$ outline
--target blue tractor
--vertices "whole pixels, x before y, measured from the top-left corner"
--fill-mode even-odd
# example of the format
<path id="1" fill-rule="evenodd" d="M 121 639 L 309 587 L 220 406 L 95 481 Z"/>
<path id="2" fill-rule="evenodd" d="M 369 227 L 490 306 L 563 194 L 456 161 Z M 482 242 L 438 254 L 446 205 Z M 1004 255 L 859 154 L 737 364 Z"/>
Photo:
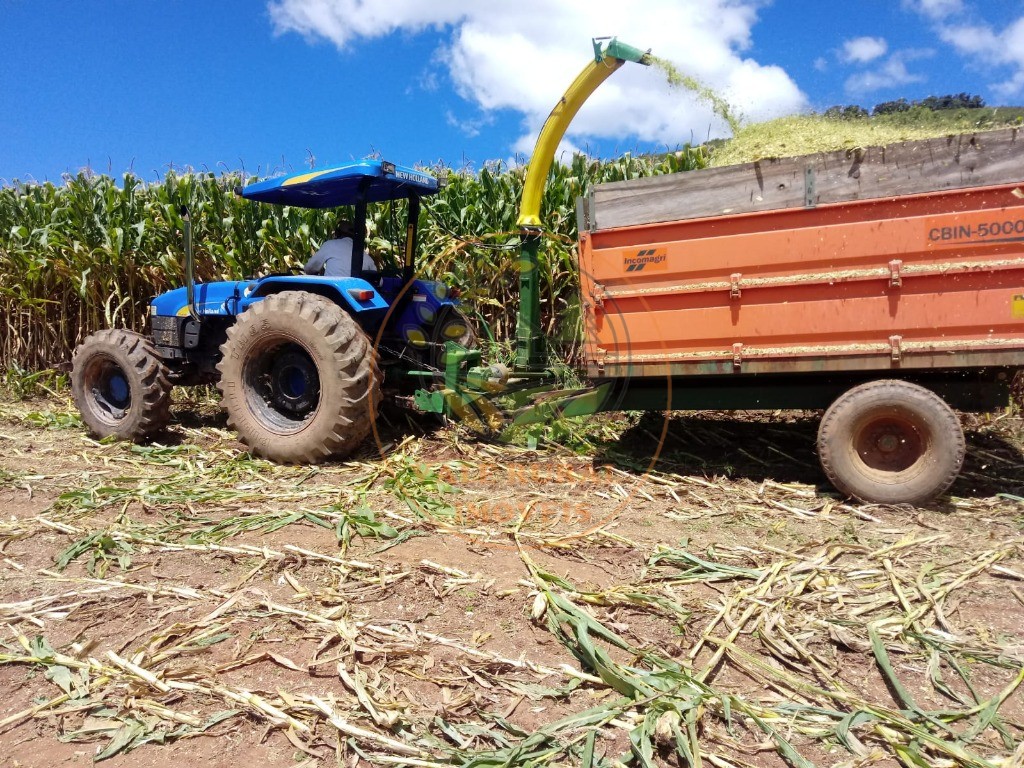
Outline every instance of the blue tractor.
<path id="1" fill-rule="evenodd" d="M 218 384 L 229 422 L 252 452 L 279 462 L 310 463 L 353 452 L 373 428 L 381 401 L 403 401 L 422 412 L 451 416 L 488 430 L 505 423 L 533 424 L 558 414 L 581 415 L 620 408 L 623 383 L 608 379 L 582 389 L 568 389 L 548 359 L 542 322 L 539 253 L 544 234 L 540 208 L 554 153 L 574 115 L 593 91 L 625 62 L 650 64 L 650 54 L 609 37 L 593 39 L 594 55 L 551 112 L 540 133 L 523 185 L 519 219 L 519 304 L 513 365 L 485 364 L 475 345 L 475 334 L 447 285 L 416 278 L 417 225 L 423 198 L 439 192 L 438 180 L 420 171 L 380 161 L 367 161 L 250 184 L 237 193 L 256 202 L 312 208 L 354 207 L 354 231 L 346 276 L 271 275 L 256 279 L 196 284 L 193 276 L 190 229 L 185 211 L 186 286 L 156 297 L 151 304 L 149 337 L 121 330 L 103 330 L 87 338 L 73 356 L 72 391 L 85 423 L 95 435 L 137 440 L 159 431 L 168 421 L 171 385 Z M 369 204 L 406 200 L 408 212 L 401 265 L 382 271 L 364 269 L 363 257 Z"/>
<path id="2" fill-rule="evenodd" d="M 452 291 L 442 283 L 417 279 L 415 268 L 420 200 L 439 191 L 439 180 L 420 171 L 382 161 L 361 161 L 330 169 L 272 179 L 235 190 L 243 197 L 258 202 L 312 208 L 354 207 L 352 262 L 347 276 L 273 275 L 254 279 L 196 284 L 193 276 L 190 227 L 186 210 L 186 285 L 151 300 L 149 337 L 121 330 L 104 330 L 90 336 L 74 351 L 72 373 L 73 396 L 88 428 L 97 436 L 137 440 L 156 433 L 168 423 L 171 386 L 217 382 L 230 425 L 253 453 L 279 462 L 310 463 L 350 453 L 369 435 L 383 397 L 405 398 L 445 367 L 445 355 L 454 349 L 472 347 L 476 338 Z M 405 199 L 408 211 L 401 266 L 372 272 L 363 263 L 368 205 Z"/>

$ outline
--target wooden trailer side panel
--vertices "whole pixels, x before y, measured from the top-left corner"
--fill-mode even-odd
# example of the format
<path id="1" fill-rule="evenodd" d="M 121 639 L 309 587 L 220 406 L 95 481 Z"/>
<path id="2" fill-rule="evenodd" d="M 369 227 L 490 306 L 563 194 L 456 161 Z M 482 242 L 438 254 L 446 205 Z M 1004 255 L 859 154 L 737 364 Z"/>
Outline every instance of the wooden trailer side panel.
<path id="1" fill-rule="evenodd" d="M 595 377 L 781 372 L 1007 365 L 1024 365 L 1024 193 L 1014 184 L 978 188 L 657 224 L 586 233 L 581 238 L 581 268 L 588 372 Z"/>
<path id="2" fill-rule="evenodd" d="M 939 138 L 796 157 L 768 158 L 751 163 L 596 185 L 587 204 L 590 215 L 587 229 L 594 231 L 661 222 L 813 206 L 1020 182 L 1024 175 L 1024 136 L 1017 127 L 1000 130 Z"/>

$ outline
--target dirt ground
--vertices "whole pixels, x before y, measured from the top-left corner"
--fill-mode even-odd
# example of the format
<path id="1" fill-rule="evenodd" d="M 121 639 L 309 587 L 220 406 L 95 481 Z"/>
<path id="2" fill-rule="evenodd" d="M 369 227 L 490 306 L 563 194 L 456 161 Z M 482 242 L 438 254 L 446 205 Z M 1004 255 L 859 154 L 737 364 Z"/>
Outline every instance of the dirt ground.
<path id="1" fill-rule="evenodd" d="M 412 432 L 402 415 L 381 423 L 381 435 L 351 460 L 314 467 L 279 467 L 246 455 L 209 402 L 180 402 L 170 430 L 148 445 L 102 444 L 86 436 L 68 403 L 55 399 L 0 404 L 0 766 L 204 764 L 210 766 L 513 765 L 517 764 L 779 766 L 955 765 L 1021 766 L 1024 758 L 1024 427 L 1020 416 L 964 417 L 970 450 L 964 472 L 949 494 L 925 508 L 850 503 L 825 484 L 813 454 L 815 414 L 722 414 L 630 417 L 584 426 L 563 445 L 535 450 L 446 430 Z"/>

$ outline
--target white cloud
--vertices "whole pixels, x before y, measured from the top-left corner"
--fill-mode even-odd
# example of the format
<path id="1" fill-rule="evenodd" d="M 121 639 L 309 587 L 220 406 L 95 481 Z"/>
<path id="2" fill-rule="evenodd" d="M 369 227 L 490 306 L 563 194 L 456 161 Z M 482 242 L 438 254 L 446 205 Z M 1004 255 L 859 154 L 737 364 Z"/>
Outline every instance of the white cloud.
<path id="1" fill-rule="evenodd" d="M 915 11 L 935 20 L 941 20 L 964 12 L 964 5 L 963 0 L 902 0 L 902 6 Z"/>
<path id="2" fill-rule="evenodd" d="M 976 66 L 994 76 L 993 70 L 1003 68 L 1003 80 L 992 83 L 990 87 L 998 94 L 1006 99 L 1024 95 L 1024 14 L 1000 29 L 982 19 L 987 5 L 980 3 L 968 4 L 961 0 L 903 0 L 903 6 L 915 11 L 928 18 L 939 37 Z"/>
<path id="3" fill-rule="evenodd" d="M 295 31 L 310 39 L 325 38 L 340 48 L 361 37 L 376 37 L 402 29 L 417 31 L 432 27 L 437 28 L 456 23 L 465 17 L 472 4 L 458 0 L 432 0 L 426 3 L 415 0 L 388 0 L 382 3 L 371 0 L 274 0 L 267 5 L 275 30 L 279 33 Z"/>
<path id="4" fill-rule="evenodd" d="M 983 26 L 976 26 L 964 25 L 962 26 L 947 26 L 940 28 L 939 33 L 942 40 L 951 44 L 962 53 L 974 56 L 989 56 L 998 48 L 999 42 L 998 36 L 991 27 Z"/>
<path id="5" fill-rule="evenodd" d="M 471 119 L 464 119 L 459 117 L 449 109 L 446 113 L 446 121 L 449 126 L 457 129 L 469 138 L 477 137 L 481 132 L 482 128 L 493 124 L 494 120 L 493 116 L 489 115 Z"/>
<path id="6" fill-rule="evenodd" d="M 840 58 L 847 63 L 867 63 L 875 60 L 885 55 L 888 50 L 888 45 L 885 39 L 880 37 L 868 37 L 864 36 L 848 40 L 843 43 L 843 47 L 840 53 Z"/>
<path id="7" fill-rule="evenodd" d="M 999 32 L 988 24 L 972 25 L 945 25 L 940 28 L 939 33 L 942 40 L 950 44 L 959 52 L 979 64 L 991 67 L 1009 67 L 1009 76 L 1005 80 L 993 84 L 992 89 L 1005 98 L 1012 98 L 1024 94 L 1024 14 Z"/>
<path id="8" fill-rule="evenodd" d="M 523 114 L 523 137 L 514 145 L 517 150 L 532 149 L 532 141 L 551 108 L 586 62 L 590 51 L 590 37 L 616 33 L 623 41 L 651 50 L 721 94 L 750 120 L 786 115 L 807 107 L 807 98 L 784 70 L 745 58 L 761 0 L 650 0 L 636 7 L 612 0 L 521 0 L 515 3 L 494 3 L 465 0 L 270 0 L 268 8 L 276 33 L 298 32 L 310 40 L 327 39 L 343 50 L 362 38 L 380 37 L 398 31 L 447 30 L 448 37 L 442 59 L 458 92 L 484 112 L 508 108 Z M 696 137 L 727 135 L 728 127 L 690 93 L 670 88 L 659 70 L 628 64 L 597 90 L 572 124 L 566 146 L 579 146 L 591 138 L 637 139 L 674 146 Z"/>
<path id="9" fill-rule="evenodd" d="M 845 89 L 850 95 L 863 95 L 876 91 L 904 85 L 923 82 L 927 79 L 923 75 L 912 73 L 908 67 L 908 62 L 932 56 L 935 52 L 928 50 L 904 50 L 895 52 L 883 63 L 878 67 L 852 75 L 846 80 Z"/>

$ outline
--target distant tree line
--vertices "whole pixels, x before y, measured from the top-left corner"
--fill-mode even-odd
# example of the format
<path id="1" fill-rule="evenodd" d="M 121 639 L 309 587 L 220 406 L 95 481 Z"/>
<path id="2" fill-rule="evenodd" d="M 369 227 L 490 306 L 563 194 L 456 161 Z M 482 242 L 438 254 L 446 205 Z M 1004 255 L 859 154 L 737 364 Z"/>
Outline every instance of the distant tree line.
<path id="1" fill-rule="evenodd" d="M 856 105 L 839 105 L 831 107 L 824 111 L 824 116 L 839 119 L 855 119 L 864 118 L 870 115 L 879 115 L 906 112 L 914 108 L 922 108 L 933 111 L 967 109 L 980 109 L 985 107 L 985 102 L 981 96 L 964 93 L 939 96 L 932 96 L 919 100 L 910 101 L 904 98 L 880 103 L 874 106 L 870 112 L 862 106 Z"/>

